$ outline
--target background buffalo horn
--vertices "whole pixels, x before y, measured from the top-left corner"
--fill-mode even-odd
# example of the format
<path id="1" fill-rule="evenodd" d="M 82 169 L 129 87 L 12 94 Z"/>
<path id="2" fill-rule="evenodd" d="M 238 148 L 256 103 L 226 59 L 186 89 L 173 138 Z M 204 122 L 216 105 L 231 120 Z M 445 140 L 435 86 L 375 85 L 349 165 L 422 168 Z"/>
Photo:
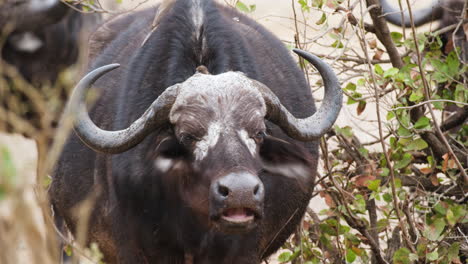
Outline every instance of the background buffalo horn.
<path id="1" fill-rule="evenodd" d="M 433 0 L 430 6 L 422 9 L 412 10 L 413 14 L 413 17 L 415 28 L 431 21 L 437 20 L 441 18 L 443 14 L 443 8 L 441 2 L 443 0 Z M 404 26 L 403 23 L 400 9 L 394 7 L 387 2 L 387 0 L 381 0 L 381 4 L 383 13 L 386 20 L 391 23 L 398 26 L 411 27 L 411 23 L 409 13 L 403 4 L 404 14 Z"/>
<path id="2" fill-rule="evenodd" d="M 11 24 L 16 31 L 32 31 L 40 29 L 43 27 L 57 23 L 59 21 L 69 12 L 70 8 L 59 0 L 50 1 L 30 0 L 14 0 L 8 1 L 0 5 L 0 26 Z"/>
<path id="3" fill-rule="evenodd" d="M 323 79 L 325 90 L 325 95 L 321 107 L 310 117 L 303 119 L 297 119 L 284 107 L 276 96 L 269 88 L 263 85 L 259 85 L 259 89 L 262 94 L 267 106 L 267 119 L 278 125 L 286 134 L 292 138 L 302 141 L 309 141 L 318 139 L 330 129 L 335 121 L 340 111 L 342 103 L 342 94 L 340 85 L 338 80 L 332 69 L 324 62 L 315 56 L 302 50 L 294 49 L 293 51 L 311 63 L 319 72 Z"/>
<path id="4" fill-rule="evenodd" d="M 107 153 L 121 153 L 133 147 L 139 143 L 150 133 L 154 131 L 154 129 L 167 122 L 169 113 L 178 93 L 179 86 L 175 85 L 168 88 L 161 94 L 143 114 L 143 115 L 131 124 L 128 128 L 117 131 L 105 131 L 96 126 L 90 118 L 87 109 L 86 111 L 85 94 L 86 90 L 98 79 L 106 73 L 118 67 L 120 64 L 110 64 L 96 69 L 86 75 L 78 84 L 73 91 L 68 107 L 72 113 L 77 113 L 77 118 L 75 122 L 74 129 L 79 138 L 88 146 L 96 151 Z"/>

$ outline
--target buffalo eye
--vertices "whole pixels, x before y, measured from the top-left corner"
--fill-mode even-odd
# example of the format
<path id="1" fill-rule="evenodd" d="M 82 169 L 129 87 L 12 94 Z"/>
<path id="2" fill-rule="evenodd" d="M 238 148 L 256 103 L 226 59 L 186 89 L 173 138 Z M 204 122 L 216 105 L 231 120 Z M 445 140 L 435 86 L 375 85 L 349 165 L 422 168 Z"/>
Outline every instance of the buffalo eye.
<path id="1" fill-rule="evenodd" d="M 186 133 L 182 133 L 180 136 L 180 143 L 186 146 L 189 146 L 193 144 L 200 139 L 190 134 Z"/>
<path id="2" fill-rule="evenodd" d="M 266 135 L 265 131 L 261 130 L 263 131 L 258 131 L 252 138 L 254 139 L 257 144 L 261 144 L 266 136 Z"/>

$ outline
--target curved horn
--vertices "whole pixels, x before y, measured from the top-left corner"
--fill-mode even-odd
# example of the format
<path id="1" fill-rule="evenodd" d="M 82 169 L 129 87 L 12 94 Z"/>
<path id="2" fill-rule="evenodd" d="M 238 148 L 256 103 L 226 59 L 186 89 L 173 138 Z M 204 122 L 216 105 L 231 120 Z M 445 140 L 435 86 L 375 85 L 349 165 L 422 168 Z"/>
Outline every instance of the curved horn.
<path id="1" fill-rule="evenodd" d="M 12 24 L 14 29 L 20 31 L 32 31 L 40 28 L 46 26 L 57 23 L 59 21 L 69 12 L 70 8 L 59 0 L 50 0 L 46 1 L 36 0 L 12 0 L 14 1 L 8 2 L 0 7 L 2 17 L 7 19 L 1 19 L 0 24 Z"/>
<path id="2" fill-rule="evenodd" d="M 437 20 L 441 18 L 443 14 L 443 8 L 441 2 L 443 0 L 433 0 L 429 8 L 428 7 L 416 10 L 413 10 L 413 17 L 415 28 L 431 21 Z M 402 21 L 401 10 L 394 7 L 387 2 L 389 0 L 381 0 L 382 12 L 386 20 L 391 23 L 398 26 L 411 27 L 411 23 L 409 14 L 408 9 L 404 10 L 404 26 Z"/>
<path id="3" fill-rule="evenodd" d="M 88 146 L 96 151 L 107 153 L 121 153 L 133 147 L 139 143 L 150 133 L 156 128 L 167 122 L 169 112 L 174 102 L 179 90 L 179 86 L 175 85 L 168 88 L 159 96 L 143 114 L 143 115 L 131 124 L 128 128 L 117 131 L 105 131 L 96 126 L 90 118 L 85 106 L 85 92 L 94 82 L 107 72 L 111 71 L 119 66 L 119 64 L 110 64 L 96 69 L 86 75 L 78 84 L 75 88 L 71 96 L 69 103 L 69 111 L 77 114 L 77 118 L 75 122 L 74 129 L 79 138 Z"/>
<path id="4" fill-rule="evenodd" d="M 330 129 L 335 121 L 340 111 L 342 103 L 342 93 L 338 79 L 331 68 L 324 62 L 314 55 L 298 49 L 293 49 L 294 52 L 308 61 L 318 70 L 323 79 L 325 90 L 325 95 L 321 107 L 310 117 L 303 119 L 296 118 L 284 107 L 276 96 L 268 87 L 260 84 L 259 89 L 262 94 L 267 106 L 267 119 L 278 125 L 286 134 L 292 138 L 303 141 L 309 141 L 318 139 Z"/>

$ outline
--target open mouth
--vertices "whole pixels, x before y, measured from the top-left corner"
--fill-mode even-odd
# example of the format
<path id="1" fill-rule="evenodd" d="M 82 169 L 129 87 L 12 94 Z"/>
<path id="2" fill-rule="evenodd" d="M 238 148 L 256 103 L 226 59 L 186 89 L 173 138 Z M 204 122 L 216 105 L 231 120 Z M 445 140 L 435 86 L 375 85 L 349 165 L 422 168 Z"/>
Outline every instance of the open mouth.
<path id="1" fill-rule="evenodd" d="M 253 210 L 248 208 L 230 208 L 223 211 L 221 217 L 224 220 L 232 223 L 241 224 L 250 222 L 254 220 L 255 218 L 255 214 Z"/>
<path id="2" fill-rule="evenodd" d="M 235 207 L 233 208 L 225 208 L 221 210 L 218 214 L 212 216 L 212 220 L 216 228 L 220 231 L 224 233 L 239 234 L 247 232 L 251 230 L 257 226 L 258 222 L 262 217 L 261 211 L 258 211 L 252 208 L 244 207 Z"/>

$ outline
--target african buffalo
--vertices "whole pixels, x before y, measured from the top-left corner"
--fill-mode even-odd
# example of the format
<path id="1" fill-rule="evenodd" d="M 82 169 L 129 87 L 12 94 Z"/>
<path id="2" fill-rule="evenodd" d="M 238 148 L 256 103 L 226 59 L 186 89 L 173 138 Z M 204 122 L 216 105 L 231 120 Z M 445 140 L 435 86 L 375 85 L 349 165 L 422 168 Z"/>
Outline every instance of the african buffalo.
<path id="1" fill-rule="evenodd" d="M 439 21 L 438 31 L 449 26 L 458 24 L 463 18 L 461 17 L 465 1 L 463 0 L 433 0 L 430 5 L 424 8 L 412 10 L 413 16 L 414 26 L 418 27 L 433 21 Z M 455 27 L 440 35 L 443 43 L 443 51 L 447 54 L 456 47 L 460 48 L 462 61 L 468 61 L 468 42 L 463 25 L 461 25 L 455 33 L 455 40 L 453 39 Z M 403 18 L 399 8 L 391 5 L 385 0 L 381 0 L 381 3 L 385 19 L 392 24 L 399 26 L 411 27 L 411 23 L 410 16 L 405 4 L 403 4 L 404 9 Z"/>
<path id="2" fill-rule="evenodd" d="M 299 224 L 311 197 L 318 161 L 318 140 L 333 124 L 341 108 L 342 98 L 339 82 L 331 69 L 317 57 L 300 50 L 294 51 L 316 67 L 323 79 L 325 94 L 321 107 L 316 111 L 310 89 L 301 71 L 282 42 L 260 25 L 232 8 L 223 6 L 211 0 L 174 0 L 150 9 L 116 17 L 105 23 L 91 36 L 90 69 L 95 69 L 83 78 L 74 90 L 67 109 L 77 114 L 75 133 L 68 140 L 54 171 L 50 194 L 56 218 L 64 218 L 68 228 L 75 234 L 81 217 L 71 210 L 87 198 L 94 202 L 87 231 L 88 242 L 97 241 L 107 263 L 259 263 L 278 249 Z M 99 96 L 89 116 L 84 102 L 86 89 L 94 83 Z"/>
<path id="3" fill-rule="evenodd" d="M 55 84 L 60 73 L 65 69 L 75 64 L 78 60 L 79 51 L 83 50 L 90 31 L 96 26 L 100 19 L 100 14 L 84 14 L 74 10 L 59 0 L 7 0 L 0 3 L 0 50 L 1 54 L 0 63 L 2 70 L 0 76 L 8 86 L 0 88 L 0 107 L 12 112 L 24 119 L 30 121 L 31 125 L 37 128 L 41 126 L 38 115 L 42 113 L 34 112 L 30 99 L 24 93 L 25 88 L 19 89 L 13 83 L 11 78 L 17 78 L 4 70 L 3 66 L 7 64 L 11 66 L 35 89 L 42 93 L 42 87 Z M 24 104 L 27 109 L 21 106 L 19 111 L 11 105 L 12 97 Z M 57 89 L 64 106 L 67 99 L 67 90 Z M 0 129 L 10 132 L 17 132 L 7 124 L 6 129 L 0 125 Z"/>

